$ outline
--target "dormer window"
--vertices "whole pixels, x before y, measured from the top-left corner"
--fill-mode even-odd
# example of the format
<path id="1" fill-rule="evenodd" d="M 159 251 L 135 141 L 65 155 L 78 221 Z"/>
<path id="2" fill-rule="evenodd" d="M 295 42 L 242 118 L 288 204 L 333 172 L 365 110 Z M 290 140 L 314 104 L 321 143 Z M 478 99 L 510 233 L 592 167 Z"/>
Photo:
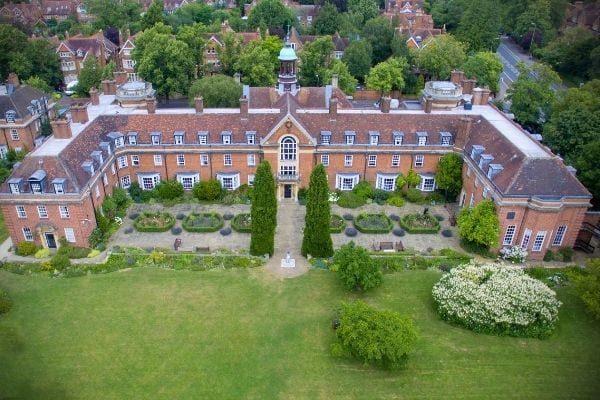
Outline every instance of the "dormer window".
<path id="1" fill-rule="evenodd" d="M 225 144 L 231 144 L 231 132 L 229 131 L 224 131 L 221 133 L 222 139 L 222 143 Z"/>
<path id="2" fill-rule="evenodd" d="M 154 145 L 160 145 L 161 140 L 161 136 L 160 132 L 152 132 L 151 135 L 151 144 Z"/>
<path id="3" fill-rule="evenodd" d="M 256 132 L 254 131 L 248 131 L 247 130 L 246 135 L 247 144 L 251 144 L 251 145 L 255 144 L 256 140 Z"/>
<path id="4" fill-rule="evenodd" d="M 425 146 L 427 143 L 427 132 L 416 132 L 417 141 L 417 145 L 420 146 Z"/>
<path id="5" fill-rule="evenodd" d="M 5 116 L 7 123 L 15 123 L 16 115 L 16 111 L 12 110 L 10 110 L 5 112 Z"/>
<path id="6" fill-rule="evenodd" d="M 476 160 L 476 156 L 477 157 L 486 150 L 485 149 L 483 146 L 479 145 L 473 145 L 471 152 L 471 159 Z"/>
<path id="7" fill-rule="evenodd" d="M 123 137 L 118 137 L 114 139 L 114 142 L 115 148 L 119 148 L 124 146 L 124 141 Z"/>
<path id="8" fill-rule="evenodd" d="M 479 162 L 479 166 L 482 170 L 483 169 L 495 158 L 492 155 L 488 154 L 482 154 L 480 159 Z"/>
<path id="9" fill-rule="evenodd" d="M 80 49 L 81 50 L 77 50 L 77 56 L 79 57 L 83 57 L 83 51 Z"/>
<path id="10" fill-rule="evenodd" d="M 399 131 L 394 131 L 393 134 L 394 145 L 398 146 L 403 144 L 404 133 Z"/>
<path id="11" fill-rule="evenodd" d="M 31 192 L 35 194 L 41 194 L 43 191 L 43 187 L 45 183 L 46 179 L 46 172 L 40 169 L 34 172 L 28 179 L 29 184 Z"/>
<path id="12" fill-rule="evenodd" d="M 55 194 L 63 194 L 65 193 L 66 185 L 66 179 L 62 178 L 57 178 L 52 181 L 52 183 Z"/>
<path id="13" fill-rule="evenodd" d="M 137 145 L 137 132 L 132 132 L 128 133 L 128 144 L 131 145 Z"/>
<path id="14" fill-rule="evenodd" d="M 110 143 L 106 142 L 100 142 L 100 144 L 99 145 L 102 150 L 106 151 L 108 156 L 110 156 L 112 151 L 111 148 Z"/>
<path id="15" fill-rule="evenodd" d="M 10 191 L 12 194 L 18 194 L 22 191 L 20 189 L 21 187 L 22 178 L 13 178 L 8 181 L 9 185 Z"/>
<path id="16" fill-rule="evenodd" d="M 174 144 L 179 145 L 184 144 L 184 138 L 185 132 L 183 131 L 176 131 L 174 134 Z"/>
<path id="17" fill-rule="evenodd" d="M 198 134 L 198 143 L 201 144 L 207 144 L 208 140 L 208 131 L 199 131 Z"/>
<path id="18" fill-rule="evenodd" d="M 346 144 L 349 145 L 353 145 L 355 140 L 355 131 L 346 131 L 345 134 Z"/>
<path id="19" fill-rule="evenodd" d="M 93 162 L 91 161 L 84 161 L 81 166 L 83 170 L 90 174 L 91 175 L 93 175 L 95 171 L 94 168 Z"/>
<path id="20" fill-rule="evenodd" d="M 331 142 L 331 132 L 329 131 L 321 131 L 321 144 L 325 145 L 329 145 Z"/>
<path id="21" fill-rule="evenodd" d="M 103 164 L 103 155 L 101 151 L 95 150 L 97 151 L 93 151 L 91 154 L 92 159 L 95 160 L 101 165 Z"/>
<path id="22" fill-rule="evenodd" d="M 448 132 L 440 132 L 440 144 L 443 145 L 450 145 L 452 141 L 452 134 Z"/>
<path id="23" fill-rule="evenodd" d="M 378 144 L 379 136 L 379 132 L 377 131 L 370 131 L 369 134 L 369 141 L 370 145 L 376 145 Z"/>
<path id="24" fill-rule="evenodd" d="M 503 169 L 502 165 L 498 164 L 490 164 L 489 167 L 488 171 L 487 176 L 489 179 L 492 179 L 502 171 Z"/>

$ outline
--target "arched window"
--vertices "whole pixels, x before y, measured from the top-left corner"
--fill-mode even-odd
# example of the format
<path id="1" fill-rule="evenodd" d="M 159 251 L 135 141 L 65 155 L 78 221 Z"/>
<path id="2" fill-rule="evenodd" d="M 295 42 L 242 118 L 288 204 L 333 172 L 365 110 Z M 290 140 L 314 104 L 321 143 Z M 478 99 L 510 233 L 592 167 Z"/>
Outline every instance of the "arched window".
<path id="1" fill-rule="evenodd" d="M 281 142 L 280 155 L 280 159 L 286 161 L 296 160 L 297 148 L 296 140 L 291 137 L 285 137 Z"/>

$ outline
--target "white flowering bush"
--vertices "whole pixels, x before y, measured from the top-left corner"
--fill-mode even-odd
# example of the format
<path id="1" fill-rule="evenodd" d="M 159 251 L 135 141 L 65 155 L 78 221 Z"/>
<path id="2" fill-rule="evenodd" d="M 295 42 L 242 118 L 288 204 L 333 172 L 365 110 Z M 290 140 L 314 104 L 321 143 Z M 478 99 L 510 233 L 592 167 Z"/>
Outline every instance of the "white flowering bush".
<path id="1" fill-rule="evenodd" d="M 556 298 L 556 293 L 543 283 L 525 274 L 522 269 L 517 267 L 488 264 L 480 265 L 469 264 L 453 269 L 442 277 L 434 286 L 432 293 L 439 314 L 443 320 L 461 325 L 473 331 L 503 335 L 530 337 L 545 337 L 551 334 L 558 319 L 558 310 L 561 304 Z"/>
<path id="2" fill-rule="evenodd" d="M 115 223 L 120 226 L 121 224 L 122 226 L 123 221 L 121 217 L 117 216 L 114 219 Z"/>
<path id="3" fill-rule="evenodd" d="M 339 199 L 339 197 L 338 193 L 334 192 L 329 192 L 329 202 L 334 203 L 336 203 Z"/>
<path id="4" fill-rule="evenodd" d="M 512 246 L 514 247 L 500 249 L 499 253 L 500 257 L 504 260 L 510 261 L 513 263 L 522 263 L 525 261 L 528 254 L 526 250 L 523 249 L 519 246 Z"/>

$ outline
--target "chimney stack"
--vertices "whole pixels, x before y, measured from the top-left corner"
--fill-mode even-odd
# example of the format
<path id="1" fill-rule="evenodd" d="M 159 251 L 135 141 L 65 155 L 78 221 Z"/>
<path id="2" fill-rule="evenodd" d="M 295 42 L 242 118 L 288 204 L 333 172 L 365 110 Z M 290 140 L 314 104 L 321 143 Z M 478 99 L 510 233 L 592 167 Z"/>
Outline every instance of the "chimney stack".
<path id="1" fill-rule="evenodd" d="M 8 76 L 8 84 L 12 84 L 15 89 L 19 87 L 20 86 L 20 82 L 19 78 L 17 74 L 13 72 L 11 72 Z"/>
<path id="2" fill-rule="evenodd" d="M 104 80 L 100 83 L 102 84 L 103 93 L 106 95 L 115 95 L 116 93 L 116 82 L 113 80 Z"/>
<path id="3" fill-rule="evenodd" d="M 481 100 L 481 104 L 483 105 L 487 105 L 489 100 L 490 94 L 490 90 L 486 88 L 485 87 L 482 91 Z"/>
<path id="4" fill-rule="evenodd" d="M 147 96 L 145 102 L 146 100 L 146 105 L 147 113 L 150 114 L 155 114 L 156 110 L 156 104 L 155 97 L 153 96 Z"/>
<path id="5" fill-rule="evenodd" d="M 89 119 L 87 109 L 87 105 L 90 103 L 75 103 L 70 106 L 71 117 L 73 122 L 78 123 L 84 123 L 88 122 Z"/>
<path id="6" fill-rule="evenodd" d="M 234 75 L 234 79 L 237 84 L 241 84 L 241 74 L 238 72 L 237 71 Z"/>
<path id="7" fill-rule="evenodd" d="M 240 97 L 240 115 L 242 119 L 248 119 L 249 109 L 248 99 L 244 96 L 243 95 L 241 99 Z"/>
<path id="8" fill-rule="evenodd" d="M 390 112 L 391 104 L 391 97 L 387 96 L 385 96 L 381 98 L 381 100 L 380 109 L 382 113 L 386 113 L 386 114 Z"/>
<path id="9" fill-rule="evenodd" d="M 70 124 L 70 120 L 66 119 L 60 119 L 56 120 L 52 120 L 50 123 L 52 128 L 54 139 L 68 139 L 72 137 L 72 133 Z"/>
<path id="10" fill-rule="evenodd" d="M 463 93 L 464 94 L 472 94 L 473 89 L 475 86 L 476 80 L 470 79 L 465 79 L 462 81 Z"/>
<path id="11" fill-rule="evenodd" d="M 464 74 L 462 71 L 454 70 L 451 73 L 451 82 L 457 85 L 461 85 L 462 82 L 464 78 Z"/>
<path id="12" fill-rule="evenodd" d="M 329 102 L 329 115 L 331 119 L 335 119 L 335 118 L 337 115 L 338 104 L 338 100 L 336 97 L 332 97 Z"/>
<path id="13" fill-rule="evenodd" d="M 196 113 L 200 114 L 203 113 L 203 97 L 201 96 L 197 97 L 195 97 L 194 101 L 195 105 L 195 109 Z"/>
<path id="14" fill-rule="evenodd" d="M 120 86 L 126 83 L 127 81 L 127 73 L 124 71 L 114 71 L 113 73 L 114 79 L 116 83 L 116 86 Z"/>
<path id="15" fill-rule="evenodd" d="M 433 105 L 433 100 L 432 96 L 428 95 L 427 95 L 425 99 L 425 113 L 431 113 Z"/>
<path id="16" fill-rule="evenodd" d="M 94 88 L 92 87 L 89 92 L 90 97 L 92 106 L 93 105 L 99 105 L 99 93 L 96 88 Z"/>
<path id="17" fill-rule="evenodd" d="M 337 88 L 339 84 L 339 78 L 338 74 L 332 74 L 332 78 L 331 85 L 333 88 Z"/>
<path id="18" fill-rule="evenodd" d="M 463 151 L 466 145 L 469 140 L 472 128 L 473 119 L 465 116 L 461 118 L 458 127 L 456 137 L 454 141 L 454 148 L 459 151 Z"/>
<path id="19" fill-rule="evenodd" d="M 482 104 L 482 93 L 483 89 L 479 88 L 474 88 L 472 92 L 472 104 L 478 106 Z"/>

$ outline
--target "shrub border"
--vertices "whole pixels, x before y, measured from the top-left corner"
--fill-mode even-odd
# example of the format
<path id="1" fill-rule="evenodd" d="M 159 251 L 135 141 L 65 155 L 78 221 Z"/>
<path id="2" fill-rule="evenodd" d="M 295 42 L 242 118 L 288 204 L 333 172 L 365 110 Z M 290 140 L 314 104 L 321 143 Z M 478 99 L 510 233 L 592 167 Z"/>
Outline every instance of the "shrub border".
<path id="1" fill-rule="evenodd" d="M 420 216 L 423 214 L 410 213 L 412 214 L 407 214 L 402 216 L 398 224 L 407 232 L 413 234 L 437 234 L 440 229 L 440 223 L 435 217 L 430 214 L 426 214 L 430 220 L 435 222 L 436 226 L 435 228 L 415 228 L 410 225 L 404 220 L 411 216 Z"/>
<path id="2" fill-rule="evenodd" d="M 231 221 L 231 226 L 233 230 L 239 233 L 251 233 L 251 226 L 248 228 L 240 226 L 238 220 L 244 215 L 252 215 L 249 213 L 238 213 Z"/>
<path id="3" fill-rule="evenodd" d="M 137 231 L 142 232 L 165 232 L 170 230 L 174 226 L 176 221 L 175 217 L 171 214 L 167 212 L 154 212 L 144 211 L 138 216 L 134 222 L 134 226 Z M 163 227 L 140 227 L 139 223 L 142 217 L 148 217 L 153 215 L 166 216 L 170 218 L 170 222 Z"/>
<path id="4" fill-rule="evenodd" d="M 358 231 L 362 233 L 378 234 L 382 234 L 389 233 L 393 228 L 393 224 L 390 219 L 386 214 L 382 213 L 361 213 L 354 219 L 353 224 Z M 382 217 L 387 221 L 388 229 L 363 228 L 358 225 L 359 221 L 369 215 L 373 215 L 377 216 Z"/>
<path id="5" fill-rule="evenodd" d="M 344 218 L 337 214 L 331 214 L 332 219 L 334 216 L 339 218 L 340 221 L 342 221 L 342 224 L 340 228 L 332 228 L 330 222 L 330 232 L 333 233 L 339 233 L 343 232 L 346 227 L 346 221 Z"/>
<path id="6" fill-rule="evenodd" d="M 219 231 L 224 225 L 224 220 L 220 213 L 214 212 L 192 212 L 186 216 L 186 217 L 182 222 L 182 227 L 188 232 L 200 233 L 213 232 Z M 188 226 L 189 220 L 198 216 L 208 216 L 216 218 L 220 222 L 214 226 L 202 226 L 198 227 L 192 226 Z"/>

